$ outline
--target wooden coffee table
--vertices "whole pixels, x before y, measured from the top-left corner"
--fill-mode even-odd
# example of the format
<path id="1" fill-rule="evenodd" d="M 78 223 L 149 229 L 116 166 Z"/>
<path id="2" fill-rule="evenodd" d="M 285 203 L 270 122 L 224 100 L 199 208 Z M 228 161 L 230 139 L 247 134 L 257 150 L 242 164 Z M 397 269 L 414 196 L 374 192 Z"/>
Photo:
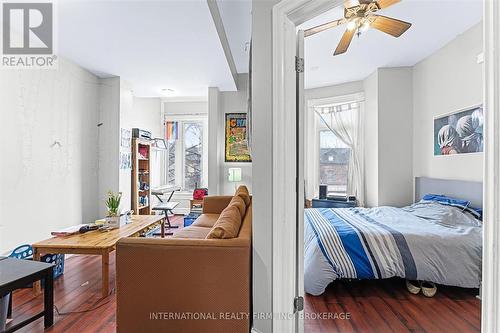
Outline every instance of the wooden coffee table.
<path id="1" fill-rule="evenodd" d="M 36 243 L 32 245 L 34 253 L 33 259 L 39 261 L 42 254 L 50 253 L 53 254 L 75 254 L 98 255 L 102 256 L 102 297 L 108 296 L 109 292 L 109 254 L 115 250 L 116 244 L 120 238 L 137 236 L 161 224 L 161 237 L 165 236 L 165 217 L 162 215 L 133 215 L 130 223 L 115 229 L 108 231 L 104 231 L 96 230 L 81 234 L 76 234 L 63 237 L 55 237 Z M 33 283 L 33 288 L 35 295 L 41 294 L 40 282 Z"/>

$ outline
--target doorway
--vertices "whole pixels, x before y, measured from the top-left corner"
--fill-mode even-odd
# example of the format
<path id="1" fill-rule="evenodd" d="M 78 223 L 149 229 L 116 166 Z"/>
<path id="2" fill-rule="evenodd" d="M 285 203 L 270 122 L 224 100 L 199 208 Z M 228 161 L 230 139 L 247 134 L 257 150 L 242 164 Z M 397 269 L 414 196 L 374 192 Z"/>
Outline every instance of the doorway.
<path id="1" fill-rule="evenodd" d="M 285 211 L 290 209 L 286 195 L 279 197 L 287 190 L 292 189 L 295 182 L 300 195 L 302 185 L 296 176 L 300 171 L 295 162 L 297 156 L 289 142 L 296 142 L 296 133 L 287 133 L 285 128 L 296 127 L 296 119 L 289 118 L 290 101 L 301 100 L 296 94 L 301 92 L 289 83 L 295 76 L 294 56 L 296 55 L 296 27 L 307 20 L 331 9 L 336 6 L 342 6 L 342 0 L 326 3 L 322 1 L 299 1 L 292 0 L 279 2 L 275 7 L 273 13 L 273 91 L 274 134 L 273 150 L 283 152 L 274 162 L 273 174 L 278 176 L 273 179 L 273 222 L 273 285 L 278 286 L 273 292 L 274 312 L 290 311 L 290 300 L 300 295 L 302 281 L 299 279 L 294 285 L 288 281 L 284 283 L 287 272 L 295 275 L 297 269 L 301 269 L 300 259 L 294 258 L 291 250 L 297 247 L 302 248 L 302 230 L 292 228 L 283 221 L 292 216 Z M 498 128 L 498 116 L 493 111 L 498 109 L 498 99 L 493 88 L 498 87 L 498 70 L 498 64 L 494 61 L 498 56 L 493 51 L 493 47 L 497 42 L 492 36 L 498 36 L 498 17 L 499 5 L 492 2 L 487 2 L 484 20 L 485 32 L 485 111 L 486 115 L 485 132 L 486 143 L 485 148 L 484 199 L 485 221 L 497 221 L 499 215 L 492 204 L 498 197 L 498 179 L 493 179 L 492 175 L 498 170 L 498 138 L 494 138 L 494 129 Z M 499 291 L 495 284 L 498 279 L 493 279 L 498 273 L 498 263 L 493 259 L 498 257 L 498 250 L 493 247 L 492 240 L 498 238 L 498 225 L 485 223 L 484 230 L 482 325 L 482 332 L 494 332 L 499 324 L 493 315 L 500 298 Z M 296 331 L 302 331 L 299 315 L 291 320 L 273 323 L 273 327 L 278 331 L 292 331 L 294 325 Z M 299 200 L 295 197 L 296 208 L 292 211 L 298 212 L 297 217 L 301 217 L 301 207 L 297 204 Z M 297 239 L 295 245 L 290 239 Z M 292 185 L 288 183 L 292 179 Z M 487 296 L 485 290 L 489 291 Z"/>

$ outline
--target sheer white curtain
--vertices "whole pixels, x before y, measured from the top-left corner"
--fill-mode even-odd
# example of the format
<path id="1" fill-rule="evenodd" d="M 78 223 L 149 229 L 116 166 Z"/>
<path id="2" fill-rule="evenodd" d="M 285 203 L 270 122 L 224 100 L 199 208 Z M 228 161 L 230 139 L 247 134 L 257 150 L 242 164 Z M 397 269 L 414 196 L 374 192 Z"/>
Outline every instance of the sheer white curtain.
<path id="1" fill-rule="evenodd" d="M 362 102 L 351 102 L 345 104 L 322 107 L 315 107 L 316 113 L 328 128 L 331 131 L 351 149 L 351 155 L 349 161 L 347 191 L 348 195 L 355 195 L 358 201 L 360 206 L 364 206 L 364 199 L 365 195 L 364 190 L 363 150 L 362 141 Z"/>

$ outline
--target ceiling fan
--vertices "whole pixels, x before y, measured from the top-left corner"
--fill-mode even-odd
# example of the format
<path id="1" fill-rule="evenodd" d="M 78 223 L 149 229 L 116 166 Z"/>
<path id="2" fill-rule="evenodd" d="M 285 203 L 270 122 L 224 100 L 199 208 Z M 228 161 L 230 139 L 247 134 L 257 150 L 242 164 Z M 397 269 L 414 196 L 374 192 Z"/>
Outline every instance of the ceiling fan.
<path id="1" fill-rule="evenodd" d="M 336 20 L 305 30 L 304 34 L 305 38 L 325 30 L 339 26 L 343 24 L 347 24 L 347 28 L 342 37 L 334 53 L 335 56 L 346 52 L 355 33 L 359 35 L 371 27 L 395 37 L 399 37 L 411 27 L 411 23 L 388 17 L 374 14 L 381 9 L 384 9 L 402 0 L 344 0 L 344 17 L 340 19 Z"/>

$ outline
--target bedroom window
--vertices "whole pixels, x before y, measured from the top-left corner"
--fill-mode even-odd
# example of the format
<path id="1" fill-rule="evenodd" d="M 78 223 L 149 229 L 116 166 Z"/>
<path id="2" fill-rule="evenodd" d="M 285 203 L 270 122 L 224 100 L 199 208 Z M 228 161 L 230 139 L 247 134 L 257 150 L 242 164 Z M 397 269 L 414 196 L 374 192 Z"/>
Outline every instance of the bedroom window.
<path id="1" fill-rule="evenodd" d="M 328 185 L 328 193 L 335 195 L 347 195 L 348 173 L 349 162 L 351 151 L 352 150 L 329 130 L 324 129 L 319 131 L 319 183 Z"/>
<path id="2" fill-rule="evenodd" d="M 168 152 L 167 167 L 167 177 L 169 185 L 173 185 L 180 186 L 182 191 L 190 192 L 199 187 L 206 187 L 207 179 L 207 151 L 206 146 L 207 134 L 206 136 L 207 121 L 206 117 L 196 117 L 192 118 L 184 117 L 181 119 L 167 119 L 165 124 L 166 132 L 166 139 Z"/>

